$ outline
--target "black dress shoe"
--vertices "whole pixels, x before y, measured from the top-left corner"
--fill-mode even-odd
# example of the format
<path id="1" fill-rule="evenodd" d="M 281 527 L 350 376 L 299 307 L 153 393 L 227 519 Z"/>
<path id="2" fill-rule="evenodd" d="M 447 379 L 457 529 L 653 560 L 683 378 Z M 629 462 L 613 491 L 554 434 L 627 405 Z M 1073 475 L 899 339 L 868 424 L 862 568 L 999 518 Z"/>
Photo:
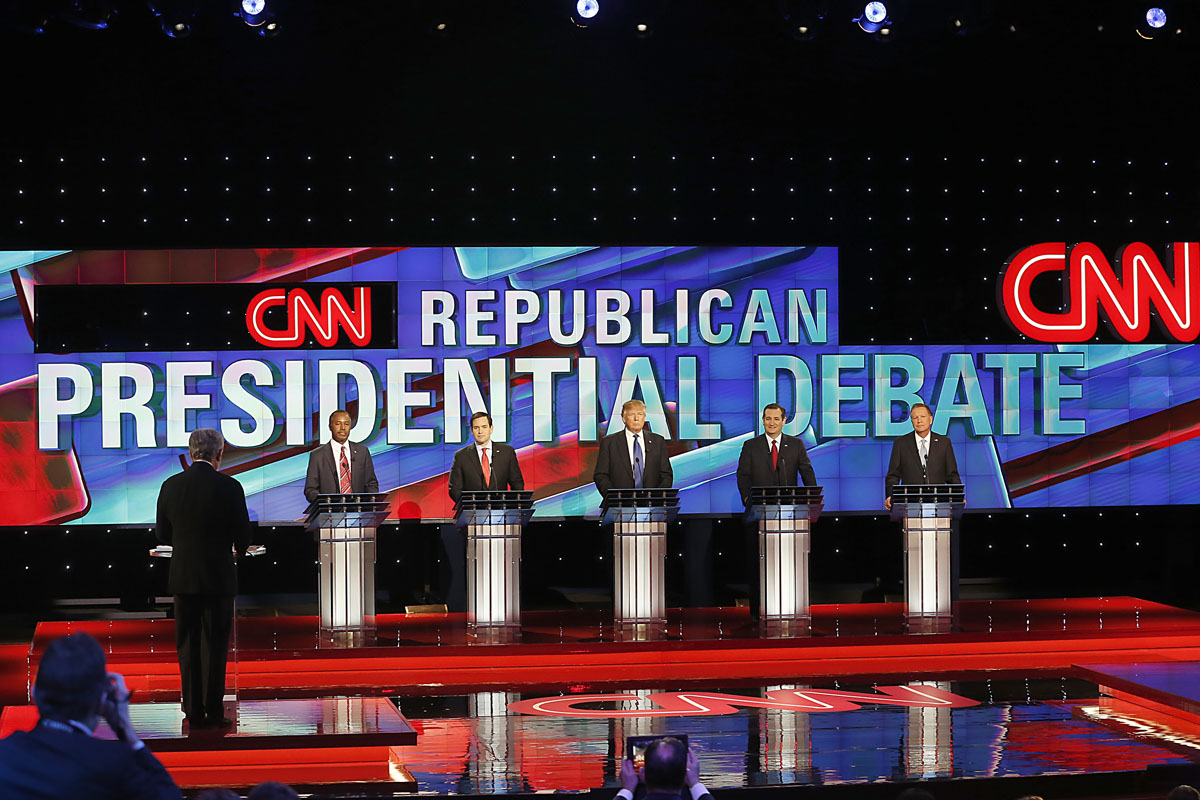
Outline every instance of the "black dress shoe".
<path id="1" fill-rule="evenodd" d="M 233 724 L 233 720 L 226 717 L 214 717 L 210 716 L 205 718 L 204 723 L 204 728 L 214 729 L 218 729 L 231 727 Z"/>

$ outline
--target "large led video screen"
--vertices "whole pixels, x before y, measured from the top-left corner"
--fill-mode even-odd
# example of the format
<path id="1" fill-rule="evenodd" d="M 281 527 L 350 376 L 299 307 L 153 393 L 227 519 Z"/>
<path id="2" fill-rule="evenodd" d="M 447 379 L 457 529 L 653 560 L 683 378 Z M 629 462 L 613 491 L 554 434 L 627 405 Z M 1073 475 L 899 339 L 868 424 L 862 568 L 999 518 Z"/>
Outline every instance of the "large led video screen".
<path id="1" fill-rule="evenodd" d="M 852 278 L 840 284 L 835 247 L 599 247 L 581 246 L 0 252 L 2 408 L 0 523 L 151 523 L 161 481 L 185 467 L 187 433 L 198 427 L 218 427 L 229 442 L 222 469 L 242 482 L 255 519 L 292 522 L 305 517 L 303 487 L 310 450 L 329 439 L 326 421 L 333 409 L 347 408 L 355 422 L 350 438 L 369 447 L 394 519 L 444 519 L 453 515 L 446 480 L 454 452 L 472 441 L 467 419 L 478 409 L 492 413 L 496 439 L 514 445 L 539 518 L 596 516 L 601 500 L 591 481 L 600 438 L 619 429 L 622 402 L 641 398 L 652 430 L 666 437 L 683 514 L 739 514 L 735 472 L 742 444 L 760 432 L 762 406 L 779 401 L 789 412 L 785 432 L 803 437 L 825 496 L 826 512 L 882 512 L 884 475 L 894 438 L 910 432 L 909 405 L 925 401 L 935 412 L 934 430 L 953 441 L 969 509 L 1193 503 L 1200 499 L 1200 357 L 1186 338 L 1172 343 L 1087 344 L 1066 335 L 1020 344 L 915 345 L 904 342 L 841 342 L 838 309 L 855 301 Z M 1055 327 L 1028 307 L 1027 324 Z"/>

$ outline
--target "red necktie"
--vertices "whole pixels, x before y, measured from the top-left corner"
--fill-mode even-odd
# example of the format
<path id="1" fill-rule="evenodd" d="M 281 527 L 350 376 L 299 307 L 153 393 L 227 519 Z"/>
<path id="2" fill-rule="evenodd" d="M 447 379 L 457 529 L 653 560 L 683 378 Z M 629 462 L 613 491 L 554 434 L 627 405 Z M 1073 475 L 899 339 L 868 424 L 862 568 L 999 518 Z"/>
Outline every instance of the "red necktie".
<path id="1" fill-rule="evenodd" d="M 773 469 L 778 469 L 778 455 L 777 444 L 775 440 L 772 440 L 771 445 L 771 454 Z"/>
<path id="2" fill-rule="evenodd" d="M 491 471 L 486 448 L 481 449 L 481 464 L 485 486 L 490 487 Z"/>
<path id="3" fill-rule="evenodd" d="M 340 466 L 340 483 L 341 493 L 348 494 L 351 492 L 351 483 L 349 461 L 348 463 L 345 444 L 341 446 Z"/>

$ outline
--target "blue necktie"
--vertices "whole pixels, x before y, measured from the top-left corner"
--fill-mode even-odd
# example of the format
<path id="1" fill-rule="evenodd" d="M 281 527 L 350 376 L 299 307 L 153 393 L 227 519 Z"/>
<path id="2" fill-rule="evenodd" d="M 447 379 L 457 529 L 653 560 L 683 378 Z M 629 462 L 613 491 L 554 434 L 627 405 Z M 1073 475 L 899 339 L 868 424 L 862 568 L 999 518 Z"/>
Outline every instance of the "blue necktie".
<path id="1" fill-rule="evenodd" d="M 634 434 L 633 445 L 633 452 L 634 462 L 633 466 L 634 478 L 634 488 L 643 488 L 643 477 L 644 473 L 643 454 L 639 439 L 639 434 Z"/>

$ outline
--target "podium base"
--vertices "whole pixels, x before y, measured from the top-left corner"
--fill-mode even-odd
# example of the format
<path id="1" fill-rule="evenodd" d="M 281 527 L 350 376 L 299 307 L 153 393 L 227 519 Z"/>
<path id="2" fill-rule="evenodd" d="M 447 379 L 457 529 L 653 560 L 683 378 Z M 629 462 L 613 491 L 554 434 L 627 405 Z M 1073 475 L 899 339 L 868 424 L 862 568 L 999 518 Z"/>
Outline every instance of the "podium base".
<path id="1" fill-rule="evenodd" d="M 905 627 L 908 634 L 941 634 L 953 632 L 955 628 L 954 620 L 951 615 L 917 615 L 909 614 L 906 619 Z"/>
<path id="2" fill-rule="evenodd" d="M 641 622 L 618 621 L 614 624 L 613 633 L 613 640 L 617 642 L 638 642 L 663 641 L 667 639 L 667 625 L 666 620 L 659 621 Z"/>
<path id="3" fill-rule="evenodd" d="M 810 616 L 787 619 L 760 619 L 759 627 L 762 638 L 776 639 L 785 638 L 804 638 L 812 635 L 812 621 Z"/>
<path id="4" fill-rule="evenodd" d="M 472 644 L 516 644 L 522 641 L 522 632 L 520 626 L 504 625 L 478 625 L 468 622 L 467 629 L 467 641 Z"/>
<path id="5" fill-rule="evenodd" d="M 376 646 L 378 642 L 377 631 L 373 628 L 353 630 L 341 630 L 321 628 L 319 637 L 319 649 L 337 649 L 367 647 Z"/>

